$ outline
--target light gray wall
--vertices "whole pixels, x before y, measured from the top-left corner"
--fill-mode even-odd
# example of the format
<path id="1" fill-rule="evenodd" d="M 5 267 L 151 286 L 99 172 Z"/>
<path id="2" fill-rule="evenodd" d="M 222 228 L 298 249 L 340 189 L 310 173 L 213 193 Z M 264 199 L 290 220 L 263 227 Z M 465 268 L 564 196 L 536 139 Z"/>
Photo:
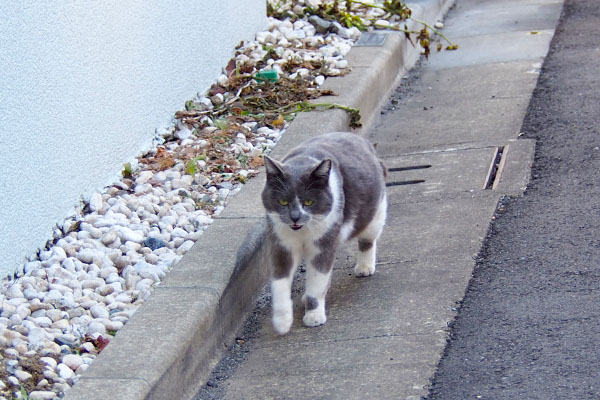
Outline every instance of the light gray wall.
<path id="1" fill-rule="evenodd" d="M 265 0 L 202 0 L 160 1 L 139 0 L 95 1 L 5 0 L 0 3 L 0 211 L 0 276 L 14 272 L 25 259 L 51 238 L 53 226 L 70 214 L 80 199 L 112 182 L 118 177 L 123 165 L 149 146 L 155 130 L 169 125 L 175 112 L 183 108 L 184 102 L 209 88 L 233 54 L 234 46 L 242 40 L 253 39 L 254 34 L 266 27 Z"/>

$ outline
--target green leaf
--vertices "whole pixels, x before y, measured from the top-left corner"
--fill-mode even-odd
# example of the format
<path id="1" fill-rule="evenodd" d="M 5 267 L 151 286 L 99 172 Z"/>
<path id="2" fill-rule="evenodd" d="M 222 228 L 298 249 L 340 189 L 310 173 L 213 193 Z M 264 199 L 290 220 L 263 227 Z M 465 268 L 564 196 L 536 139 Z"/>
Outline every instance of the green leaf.
<path id="1" fill-rule="evenodd" d="M 125 178 L 131 178 L 133 173 L 131 163 L 127 162 L 129 163 L 125 163 L 123 167 L 122 176 Z"/>

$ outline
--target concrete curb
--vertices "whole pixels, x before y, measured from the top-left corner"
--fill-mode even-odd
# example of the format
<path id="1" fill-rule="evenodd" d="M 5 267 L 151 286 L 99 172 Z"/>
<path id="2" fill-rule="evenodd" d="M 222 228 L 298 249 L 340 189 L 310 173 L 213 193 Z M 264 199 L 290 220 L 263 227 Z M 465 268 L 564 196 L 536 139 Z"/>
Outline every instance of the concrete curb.
<path id="1" fill-rule="evenodd" d="M 264 184 L 264 174 L 249 182 L 241 193 L 234 198 L 205 234 L 172 270 L 143 305 L 66 396 L 67 400 L 140 399 L 176 399 L 191 398 L 203 384 L 247 314 L 253 307 L 256 299 L 268 276 L 267 264 L 261 260 L 260 220 L 263 212 L 259 194 Z M 400 78 L 413 66 L 419 56 L 419 51 L 410 45 L 402 35 L 388 32 L 382 46 L 353 47 L 348 56 L 353 71 L 344 77 L 327 79 L 325 87 L 334 90 L 338 95 L 324 100 L 358 108 L 362 112 L 363 127 L 354 132 L 365 134 L 379 110 Z M 340 109 L 321 112 L 303 113 L 297 116 L 274 150 L 273 155 L 279 157 L 308 137 L 331 131 L 347 131 L 349 119 L 346 113 Z M 432 23 L 445 14 L 454 0 L 434 0 L 412 5 L 414 17 Z"/>

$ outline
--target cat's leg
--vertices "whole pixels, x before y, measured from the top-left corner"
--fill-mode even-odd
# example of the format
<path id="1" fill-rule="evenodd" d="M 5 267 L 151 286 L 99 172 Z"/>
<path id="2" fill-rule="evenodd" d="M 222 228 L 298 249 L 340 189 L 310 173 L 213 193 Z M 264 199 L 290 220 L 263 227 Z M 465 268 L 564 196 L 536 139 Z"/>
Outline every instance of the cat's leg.
<path id="1" fill-rule="evenodd" d="M 277 245 L 272 249 L 273 275 L 271 281 L 272 307 L 272 321 L 274 330 L 281 335 L 286 334 L 291 328 L 293 321 L 293 303 L 291 295 L 291 289 L 294 275 L 298 259 L 294 256 L 292 252 L 281 246 Z"/>
<path id="2" fill-rule="evenodd" d="M 354 272 L 357 277 L 374 275 L 376 264 L 376 243 L 383 229 L 385 222 L 387 210 L 387 199 L 385 195 L 380 203 L 373 219 L 365 229 L 358 235 L 358 244 L 357 263 L 355 267 Z"/>
<path id="3" fill-rule="evenodd" d="M 322 253 L 313 258 L 310 262 L 307 262 L 306 287 L 305 293 L 303 297 L 303 301 L 305 305 L 305 314 L 303 318 L 303 322 L 306 326 L 315 327 L 326 323 L 325 303 L 325 299 L 330 283 L 332 269 L 335 251 L 335 248 L 322 249 Z"/>

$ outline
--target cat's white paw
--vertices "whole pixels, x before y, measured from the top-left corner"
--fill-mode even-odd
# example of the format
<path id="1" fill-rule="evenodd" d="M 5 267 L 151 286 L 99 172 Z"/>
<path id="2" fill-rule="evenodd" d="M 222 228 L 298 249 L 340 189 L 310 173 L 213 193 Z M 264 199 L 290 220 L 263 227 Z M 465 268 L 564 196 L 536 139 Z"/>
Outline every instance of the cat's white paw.
<path id="1" fill-rule="evenodd" d="M 289 332 L 293 322 L 293 312 L 278 312 L 274 314 L 272 320 L 273 327 L 276 333 L 280 335 L 283 335 Z"/>
<path id="2" fill-rule="evenodd" d="M 375 270 L 375 264 L 357 264 L 354 269 L 354 272 L 355 276 L 360 277 L 370 276 L 374 274 Z"/>
<path id="3" fill-rule="evenodd" d="M 318 310 L 313 310 L 305 313 L 303 320 L 304 325 L 310 327 L 314 327 L 322 325 L 326 322 L 326 316 L 324 311 Z"/>

